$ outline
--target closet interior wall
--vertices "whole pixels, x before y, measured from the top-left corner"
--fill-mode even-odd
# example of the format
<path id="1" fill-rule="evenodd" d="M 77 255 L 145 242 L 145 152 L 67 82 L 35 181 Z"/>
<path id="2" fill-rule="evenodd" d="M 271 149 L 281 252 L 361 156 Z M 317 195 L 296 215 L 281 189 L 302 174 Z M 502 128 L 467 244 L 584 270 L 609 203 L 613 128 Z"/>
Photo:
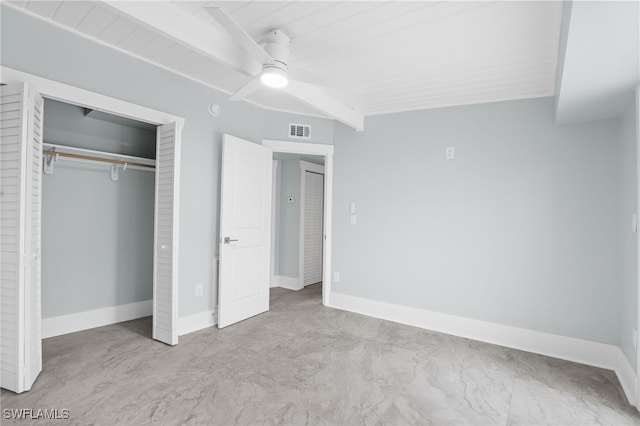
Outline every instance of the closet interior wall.
<path id="1" fill-rule="evenodd" d="M 42 225 L 42 321 L 61 316 L 146 301 L 151 304 L 153 290 L 154 172 L 128 168 L 120 172 L 117 180 L 111 180 L 110 164 L 72 161 L 61 157 L 54 164 L 52 174 L 43 174 Z M 155 158 L 156 127 L 51 100 L 45 100 L 44 127 L 44 143 L 54 144 L 114 153 L 151 159 Z"/>

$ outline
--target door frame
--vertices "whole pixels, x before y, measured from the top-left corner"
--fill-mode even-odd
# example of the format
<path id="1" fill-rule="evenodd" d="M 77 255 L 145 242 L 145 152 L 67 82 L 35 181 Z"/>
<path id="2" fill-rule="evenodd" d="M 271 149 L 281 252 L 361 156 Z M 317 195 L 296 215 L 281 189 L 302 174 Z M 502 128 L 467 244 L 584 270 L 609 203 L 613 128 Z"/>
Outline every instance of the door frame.
<path id="1" fill-rule="evenodd" d="M 637 344 L 638 334 L 640 331 L 640 235 L 636 229 L 635 237 L 636 241 L 636 291 L 637 289 L 636 310 L 636 364 L 635 387 L 633 390 L 635 393 L 634 398 L 634 405 L 640 409 L 640 345 Z M 636 126 L 636 169 L 640 171 L 640 84 L 635 86 Z M 636 204 L 636 214 L 640 213 L 640 172 L 636 173 Z"/>
<path id="2" fill-rule="evenodd" d="M 333 182 L 333 160 L 334 146 L 326 144 L 295 142 L 267 139 L 263 139 L 262 145 L 271 148 L 272 152 L 324 156 L 325 161 L 324 186 L 324 232 L 325 238 L 323 246 L 323 270 L 322 293 L 322 303 L 326 306 L 330 306 L 331 290 L 331 280 L 332 226 Z"/>
<path id="3" fill-rule="evenodd" d="M 324 184 L 325 167 L 321 165 L 316 164 L 303 160 L 299 160 L 300 176 L 300 192 L 299 196 L 300 200 L 299 207 L 300 205 L 299 222 L 300 225 L 299 230 L 299 278 L 300 288 L 305 288 L 304 277 L 305 268 L 304 255 L 304 246 L 305 240 L 304 236 L 305 228 L 305 214 L 306 204 L 305 199 L 306 191 L 305 187 L 306 181 L 306 171 L 323 175 L 323 186 Z M 323 197 L 323 203 L 324 201 L 324 195 Z"/>
<path id="4" fill-rule="evenodd" d="M 181 117 L 108 96 L 28 73 L 0 65 L 0 75 L 2 84 L 27 83 L 34 92 L 38 93 L 44 98 L 60 101 L 140 121 L 159 126 L 165 124 L 176 122 L 180 132 L 184 127 L 185 119 Z M 172 289 L 176 297 L 176 307 L 177 303 L 178 286 L 177 280 L 174 280 Z M 153 298 L 153 304 L 157 299 L 154 291 Z M 178 324 L 175 324 L 175 329 L 178 329 Z M 180 223 L 175 223 L 178 228 Z M 175 189 L 179 191 L 179 186 Z"/>
<path id="5" fill-rule="evenodd" d="M 277 206 L 278 192 L 277 177 L 279 166 L 279 161 L 272 159 L 272 187 L 271 230 L 271 249 L 270 282 L 270 287 L 273 287 L 275 280 L 275 266 L 276 226 L 278 219 L 278 212 Z"/>

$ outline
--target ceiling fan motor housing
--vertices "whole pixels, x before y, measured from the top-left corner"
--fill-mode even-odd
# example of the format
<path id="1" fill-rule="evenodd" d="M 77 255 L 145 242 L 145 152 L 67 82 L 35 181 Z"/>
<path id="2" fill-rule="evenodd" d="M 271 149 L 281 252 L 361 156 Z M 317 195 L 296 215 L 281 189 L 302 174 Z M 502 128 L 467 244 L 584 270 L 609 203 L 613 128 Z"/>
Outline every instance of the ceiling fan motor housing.
<path id="1" fill-rule="evenodd" d="M 290 38 L 280 30 L 276 29 L 271 31 L 266 35 L 261 44 L 266 52 L 274 59 L 274 63 L 267 63 L 263 64 L 263 68 L 271 68 L 273 67 L 278 68 L 286 72 L 288 71 L 287 66 L 289 58 L 290 48 Z"/>

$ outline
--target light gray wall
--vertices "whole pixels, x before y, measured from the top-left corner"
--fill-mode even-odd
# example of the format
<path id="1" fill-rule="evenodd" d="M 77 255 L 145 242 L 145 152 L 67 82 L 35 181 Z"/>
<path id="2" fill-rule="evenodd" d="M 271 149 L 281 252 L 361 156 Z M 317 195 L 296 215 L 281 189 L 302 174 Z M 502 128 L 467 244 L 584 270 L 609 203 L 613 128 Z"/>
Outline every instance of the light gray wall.
<path id="1" fill-rule="evenodd" d="M 117 182 L 110 181 L 109 167 L 66 162 L 61 160 L 54 167 L 54 173 L 43 177 L 42 244 L 42 317 L 46 318 L 141 301 L 152 299 L 153 261 L 154 173 L 128 169 L 121 174 Z"/>
<path id="2" fill-rule="evenodd" d="M 333 269 L 340 272 L 341 282 L 334 285 L 332 291 L 370 299 L 606 343 L 619 344 L 620 310 L 619 251 L 618 225 L 619 179 L 618 120 L 558 127 L 553 123 L 554 99 L 546 98 L 375 116 L 366 119 L 364 132 L 355 133 L 338 124 L 335 130 L 335 156 Z M 349 201 L 357 202 L 358 225 L 349 225 Z M 456 160 L 445 160 L 445 147 L 456 146 Z"/>
<path id="3" fill-rule="evenodd" d="M 266 111 L 245 102 L 227 101 L 227 95 L 66 31 L 1 5 L 1 61 L 3 65 L 183 117 L 187 120 L 182 135 L 181 170 L 179 297 L 179 315 L 184 316 L 213 309 L 217 292 L 213 277 L 213 263 L 218 251 L 220 154 L 223 132 L 259 143 L 263 137 L 288 141 L 288 122 L 298 122 L 300 116 Z M 318 142 L 329 143 L 334 125 L 329 120 L 313 119 L 314 134 L 323 139 Z M 206 109 L 211 102 L 219 104 L 222 109 L 220 116 L 214 119 Z M 195 285 L 204 284 L 204 297 L 195 297 Z"/>
<path id="4" fill-rule="evenodd" d="M 297 161 L 301 160 L 320 165 L 324 165 L 324 157 L 319 155 L 306 155 L 286 153 L 274 152 L 272 157 L 276 160 L 297 160 Z"/>
<path id="5" fill-rule="evenodd" d="M 628 107 L 620 120 L 620 143 L 619 160 L 620 179 L 619 183 L 620 195 L 619 229 L 622 247 L 621 256 L 621 280 L 622 286 L 621 299 L 618 304 L 621 308 L 621 327 L 620 332 L 621 338 L 620 342 L 623 350 L 631 365 L 635 367 L 637 362 L 636 351 L 633 346 L 632 331 L 637 328 L 637 234 L 632 232 L 631 217 L 637 208 L 637 153 L 636 130 L 638 115 L 635 100 Z"/>
<path id="6" fill-rule="evenodd" d="M 299 277 L 299 236 L 300 216 L 299 212 L 300 206 L 300 175 L 299 160 L 291 159 L 286 160 L 281 160 L 279 165 L 280 183 L 279 199 L 277 201 L 279 205 L 279 216 L 276 228 L 276 248 L 277 254 L 276 275 L 280 275 L 290 277 Z M 288 196 L 294 196 L 294 203 L 288 203 Z"/>
<path id="7" fill-rule="evenodd" d="M 619 345 L 621 322 L 619 303 L 622 297 L 619 262 L 614 259 L 620 255 L 619 224 L 619 120 L 560 127 L 553 125 L 553 99 L 540 99 L 369 117 L 362 134 L 322 119 L 312 122 L 314 142 L 335 143 L 334 220 L 334 270 L 341 272 L 341 282 L 333 286 L 336 292 Z M 246 103 L 229 102 L 223 94 L 2 6 L 1 60 L 4 65 L 184 117 L 182 159 L 179 303 L 180 317 L 212 308 L 213 257 L 217 254 L 221 134 L 226 132 L 257 142 L 263 138 L 287 140 L 287 123 L 300 121 L 300 117 L 263 110 Z M 349 225 L 348 202 L 358 202 L 358 225 Z M 206 111 L 210 101 L 222 105 L 222 116 L 213 119 Z M 457 158 L 452 162 L 444 161 L 444 147 L 454 144 Z M 194 289 L 197 283 L 205 283 L 205 297 L 196 298 Z"/>

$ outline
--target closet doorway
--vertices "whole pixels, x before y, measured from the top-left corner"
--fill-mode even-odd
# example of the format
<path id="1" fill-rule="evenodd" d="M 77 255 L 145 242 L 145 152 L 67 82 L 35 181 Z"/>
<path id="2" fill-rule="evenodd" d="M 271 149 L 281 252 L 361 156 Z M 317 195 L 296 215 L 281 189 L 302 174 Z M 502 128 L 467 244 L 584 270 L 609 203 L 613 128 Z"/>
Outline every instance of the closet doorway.
<path id="1" fill-rule="evenodd" d="M 102 314 L 111 314 L 109 322 L 114 323 L 152 315 L 153 292 L 154 200 L 157 126 L 49 99 L 44 99 L 42 207 L 42 337 L 46 338 L 106 324 L 98 317 Z"/>
<path id="2" fill-rule="evenodd" d="M 40 251 L 41 203 L 41 188 L 43 168 L 47 158 L 43 155 L 42 136 L 43 98 L 55 100 L 156 125 L 156 158 L 153 231 L 153 338 L 172 345 L 178 342 L 177 325 L 178 227 L 180 144 L 184 119 L 179 117 L 5 67 L 0 67 L 2 82 L 0 95 L 3 113 L 0 170 L 3 178 L 0 189 L 4 226 L 0 230 L 2 245 L 2 313 L 0 320 L 3 331 L 1 341 L 3 362 L 1 368 L 1 387 L 18 393 L 29 390 L 42 369 L 41 336 L 41 255 Z M 95 321 L 104 323 L 95 325 L 85 324 L 86 329 L 113 321 L 113 312 L 96 311 Z M 72 317 L 66 321 L 82 321 L 84 318 Z M 11 223 L 4 220 L 11 214 Z"/>

